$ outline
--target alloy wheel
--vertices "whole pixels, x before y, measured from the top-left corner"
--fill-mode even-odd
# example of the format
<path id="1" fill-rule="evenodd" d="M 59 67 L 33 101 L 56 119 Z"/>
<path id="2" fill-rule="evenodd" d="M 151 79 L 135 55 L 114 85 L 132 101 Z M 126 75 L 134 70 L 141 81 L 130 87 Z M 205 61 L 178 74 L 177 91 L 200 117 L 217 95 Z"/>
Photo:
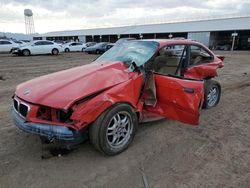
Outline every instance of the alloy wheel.
<path id="1" fill-rule="evenodd" d="M 106 138 L 109 145 L 114 148 L 119 148 L 124 146 L 129 140 L 131 136 L 131 134 L 133 130 L 133 126 L 131 116 L 128 112 L 124 111 L 123 111 L 115 114 L 111 119 L 107 128 L 106 134 Z"/>
<path id="2" fill-rule="evenodd" d="M 216 87 L 212 87 L 209 91 L 208 95 L 207 96 L 207 102 L 208 106 L 212 107 L 213 106 L 215 105 L 218 99 L 219 93 L 218 92 L 218 88 Z"/>

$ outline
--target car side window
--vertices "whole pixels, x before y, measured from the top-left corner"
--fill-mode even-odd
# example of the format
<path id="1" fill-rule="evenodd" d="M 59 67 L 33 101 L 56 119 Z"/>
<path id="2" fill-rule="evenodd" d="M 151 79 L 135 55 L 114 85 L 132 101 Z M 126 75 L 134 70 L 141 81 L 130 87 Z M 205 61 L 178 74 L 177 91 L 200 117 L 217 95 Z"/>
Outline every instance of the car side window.
<path id="1" fill-rule="evenodd" d="M 160 49 L 159 53 L 155 58 L 153 62 L 153 70 L 157 73 L 163 74 L 166 75 L 171 75 L 182 76 L 182 69 L 183 65 L 186 61 L 187 48 L 186 45 L 169 45 Z"/>
<path id="2" fill-rule="evenodd" d="M 52 45 L 53 43 L 48 41 L 44 41 L 43 40 L 42 45 Z"/>
<path id="3" fill-rule="evenodd" d="M 42 45 L 42 42 L 39 41 L 40 42 L 33 43 L 37 46 Z"/>
<path id="4" fill-rule="evenodd" d="M 202 47 L 193 45 L 191 45 L 190 48 L 190 58 L 189 65 L 195 65 L 199 64 L 206 63 L 210 62 L 213 58 L 213 56 L 207 51 Z"/>
<path id="5" fill-rule="evenodd" d="M 7 41 L 0 41 L 1 43 L 0 44 L 5 45 L 11 44 L 11 42 Z"/>

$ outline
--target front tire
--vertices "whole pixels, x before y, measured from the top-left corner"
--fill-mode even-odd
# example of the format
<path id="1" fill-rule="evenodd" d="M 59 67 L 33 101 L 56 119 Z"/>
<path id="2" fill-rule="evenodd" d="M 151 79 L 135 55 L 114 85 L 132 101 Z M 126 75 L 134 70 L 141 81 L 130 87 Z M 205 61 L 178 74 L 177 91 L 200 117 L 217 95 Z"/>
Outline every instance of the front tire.
<path id="1" fill-rule="evenodd" d="M 127 149 L 127 148 L 134 138 L 138 123 L 137 115 L 132 107 L 126 104 L 117 104 L 109 109 L 99 116 L 95 122 L 90 126 L 89 135 L 90 140 L 94 147 L 98 150 L 107 155 L 114 155 L 118 154 Z"/>
<path id="2" fill-rule="evenodd" d="M 22 51 L 22 54 L 25 56 L 30 56 L 30 51 L 26 49 Z"/>
<path id="3" fill-rule="evenodd" d="M 221 88 L 220 83 L 214 80 L 207 80 L 205 83 L 205 96 L 203 106 L 204 109 L 208 109 L 214 107 L 219 103 L 221 95 Z"/>
<path id="4" fill-rule="evenodd" d="M 65 54 L 66 53 L 70 52 L 69 48 L 66 48 L 65 50 Z"/>
<path id="5" fill-rule="evenodd" d="M 53 49 L 52 50 L 52 55 L 58 55 L 59 54 L 59 50 L 55 48 Z"/>

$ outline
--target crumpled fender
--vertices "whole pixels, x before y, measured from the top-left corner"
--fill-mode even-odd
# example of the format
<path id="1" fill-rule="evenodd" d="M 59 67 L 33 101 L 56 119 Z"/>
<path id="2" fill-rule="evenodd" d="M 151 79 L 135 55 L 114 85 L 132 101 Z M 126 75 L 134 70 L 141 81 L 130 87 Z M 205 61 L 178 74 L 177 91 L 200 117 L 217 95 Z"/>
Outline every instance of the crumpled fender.
<path id="1" fill-rule="evenodd" d="M 214 77 L 218 75 L 217 73 L 217 69 L 220 68 L 222 68 L 224 65 L 222 61 L 218 58 L 216 58 L 214 62 L 210 63 L 206 63 L 189 67 L 185 70 L 185 78 L 189 78 L 201 80 L 210 77 Z"/>
<path id="2" fill-rule="evenodd" d="M 80 129 L 83 128 L 89 124 L 97 119 L 99 115 L 100 115 L 106 110 L 110 107 L 118 103 L 127 103 L 131 105 L 135 110 L 135 111 L 139 112 L 142 110 L 142 106 L 141 102 L 138 102 L 141 90 L 143 79 L 144 76 L 142 74 L 138 75 L 138 73 L 136 73 L 129 80 L 114 86 L 102 92 L 98 95 L 83 103 L 76 105 L 73 106 L 73 112 L 71 118 L 75 123 L 76 128 Z"/>

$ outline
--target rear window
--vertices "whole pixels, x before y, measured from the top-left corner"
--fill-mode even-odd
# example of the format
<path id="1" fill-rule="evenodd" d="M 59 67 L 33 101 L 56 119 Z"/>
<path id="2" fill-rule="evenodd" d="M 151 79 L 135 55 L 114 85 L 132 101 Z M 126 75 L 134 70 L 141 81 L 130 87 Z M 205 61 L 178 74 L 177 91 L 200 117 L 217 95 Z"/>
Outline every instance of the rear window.
<path id="1" fill-rule="evenodd" d="M 194 65 L 208 62 L 212 60 L 213 58 L 213 57 L 208 51 L 203 48 L 199 46 L 193 45 L 191 45 L 190 50 L 190 60 L 189 65 Z"/>

